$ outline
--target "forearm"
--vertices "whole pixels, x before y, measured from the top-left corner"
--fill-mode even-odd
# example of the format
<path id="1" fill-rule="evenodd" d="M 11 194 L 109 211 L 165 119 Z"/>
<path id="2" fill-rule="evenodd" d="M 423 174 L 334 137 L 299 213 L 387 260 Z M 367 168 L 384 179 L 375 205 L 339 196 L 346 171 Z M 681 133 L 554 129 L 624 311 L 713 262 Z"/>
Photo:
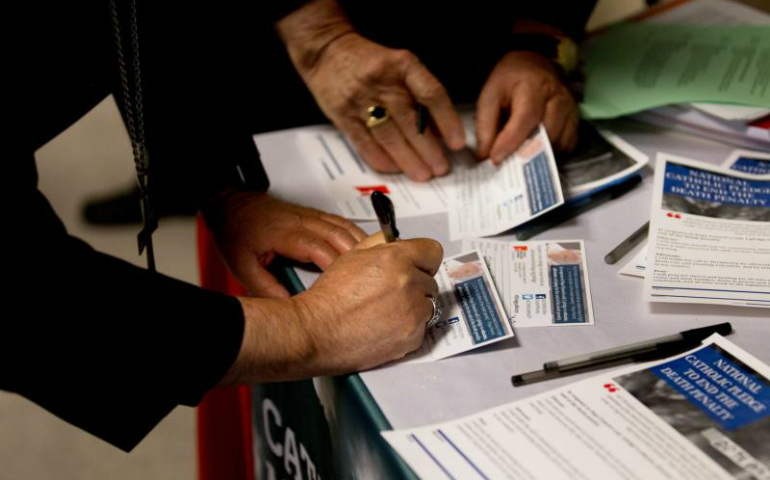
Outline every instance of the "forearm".
<path id="1" fill-rule="evenodd" d="M 312 0 L 290 14 L 275 23 L 277 33 L 285 44 L 290 57 L 298 72 L 303 76 L 316 65 L 330 44 L 344 35 L 355 33 L 353 26 L 342 8 L 336 0 Z"/>

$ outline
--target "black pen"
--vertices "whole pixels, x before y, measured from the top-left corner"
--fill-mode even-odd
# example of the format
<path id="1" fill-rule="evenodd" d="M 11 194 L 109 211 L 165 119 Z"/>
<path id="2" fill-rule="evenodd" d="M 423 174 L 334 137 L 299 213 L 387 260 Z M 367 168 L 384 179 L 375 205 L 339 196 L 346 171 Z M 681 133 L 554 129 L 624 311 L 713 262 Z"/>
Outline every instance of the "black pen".
<path id="1" fill-rule="evenodd" d="M 399 238 L 399 233 L 396 226 L 395 210 L 393 204 L 387 195 L 379 191 L 374 191 L 371 195 L 371 201 L 378 219 L 379 224 L 385 238 L 386 243 L 391 243 L 395 241 Z"/>
<path id="2" fill-rule="evenodd" d="M 513 376 L 511 379 L 514 386 L 518 386 L 581 371 L 633 361 L 647 361 L 663 358 L 680 353 L 695 347 L 712 334 L 727 335 L 733 331 L 730 323 L 722 323 L 714 325 L 688 330 L 675 334 L 581 355 L 544 363 L 543 370 L 535 371 Z"/>
<path id="3" fill-rule="evenodd" d="M 645 224 L 633 233 L 604 257 L 605 264 L 612 265 L 614 264 L 625 255 L 645 238 L 647 237 L 649 229 L 649 220 Z"/>
<path id="4" fill-rule="evenodd" d="M 575 199 L 567 200 L 564 204 L 536 219 L 514 229 L 513 232 L 518 240 L 525 241 L 557 225 L 595 208 L 611 200 L 618 198 L 632 189 L 642 181 L 641 175 L 633 175 L 627 179 L 594 193 Z"/>
<path id="5" fill-rule="evenodd" d="M 419 135 L 423 135 L 427 127 L 429 120 L 429 116 L 427 108 L 423 105 L 418 103 L 417 106 L 417 127 Z"/>

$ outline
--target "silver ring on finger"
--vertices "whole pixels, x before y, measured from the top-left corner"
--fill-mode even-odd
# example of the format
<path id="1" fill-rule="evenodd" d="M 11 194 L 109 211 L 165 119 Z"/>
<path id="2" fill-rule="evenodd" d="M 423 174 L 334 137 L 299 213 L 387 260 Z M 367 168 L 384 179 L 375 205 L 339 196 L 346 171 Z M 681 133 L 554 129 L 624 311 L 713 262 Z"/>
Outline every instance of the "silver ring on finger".
<path id="1" fill-rule="evenodd" d="M 426 323 L 426 328 L 432 328 L 437 324 L 441 317 L 442 311 L 437 298 L 431 296 L 427 298 L 429 298 L 431 302 L 432 306 L 432 313 L 430 319 Z"/>

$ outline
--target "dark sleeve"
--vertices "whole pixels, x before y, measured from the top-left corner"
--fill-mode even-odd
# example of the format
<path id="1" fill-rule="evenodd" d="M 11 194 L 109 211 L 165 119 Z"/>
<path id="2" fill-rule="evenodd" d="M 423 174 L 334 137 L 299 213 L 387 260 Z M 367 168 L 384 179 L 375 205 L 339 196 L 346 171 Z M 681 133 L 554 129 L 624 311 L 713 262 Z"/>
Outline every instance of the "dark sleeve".
<path id="1" fill-rule="evenodd" d="M 35 190 L 16 198 L 12 213 L 4 197 L 3 215 L 13 228 L 2 241 L 2 267 L 3 277 L 0 346 L 0 387 L 20 394 L 67 421 L 127 451 L 132 449 L 157 423 L 179 404 L 197 405 L 206 391 L 215 386 L 235 360 L 241 346 L 244 318 L 239 302 L 234 298 L 212 292 L 148 271 L 95 251 L 83 242 L 68 235 L 48 203 L 39 191 Z"/>
<path id="2" fill-rule="evenodd" d="M 22 395 L 65 420 L 125 450 L 130 450 L 165 416 L 179 404 L 194 405 L 221 380 L 237 356 L 242 342 L 244 317 L 238 300 L 160 275 L 100 253 L 70 235 L 38 188 L 33 151 L 46 139 L 87 111 L 86 105 L 106 92 L 96 86 L 109 75 L 102 73 L 111 44 L 101 36 L 105 18 L 97 6 L 79 3 L 67 5 L 50 4 L 39 12 L 8 15 L 3 3 L 2 47 L 3 51 L 0 113 L 5 128 L 0 129 L 1 195 L 0 271 L 3 277 L 0 292 L 0 388 Z M 250 138 L 246 136 L 238 148 L 255 150 Z M 11 18 L 18 28 L 7 29 Z"/>
<path id="3" fill-rule="evenodd" d="M 539 21 L 558 28 L 574 40 L 579 41 L 583 38 L 585 31 L 585 26 L 593 10 L 597 0 L 579 0 L 567 2 L 556 0 L 541 0 L 537 2 L 522 2 L 520 7 L 519 18 L 525 18 Z"/>

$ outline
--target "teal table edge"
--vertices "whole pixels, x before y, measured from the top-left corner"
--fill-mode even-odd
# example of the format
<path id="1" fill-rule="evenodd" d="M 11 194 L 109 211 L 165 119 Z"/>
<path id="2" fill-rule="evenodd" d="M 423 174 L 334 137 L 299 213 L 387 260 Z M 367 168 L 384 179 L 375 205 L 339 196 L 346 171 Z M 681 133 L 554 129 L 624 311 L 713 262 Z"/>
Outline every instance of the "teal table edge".
<path id="1" fill-rule="evenodd" d="M 399 478 L 414 480 L 419 479 L 408 466 L 379 433 L 393 428 L 379 407 L 361 378 L 359 374 L 350 374 L 334 378 L 333 382 L 340 395 L 344 399 L 342 407 L 363 413 L 363 425 L 357 423 L 356 428 L 362 428 L 370 438 L 366 440 L 377 446 L 376 451 L 383 456 L 380 460 L 389 472 Z M 281 265 L 273 271 L 292 294 L 298 294 L 306 289 L 293 267 L 289 265 Z M 352 457 L 350 461 L 356 461 Z"/>

